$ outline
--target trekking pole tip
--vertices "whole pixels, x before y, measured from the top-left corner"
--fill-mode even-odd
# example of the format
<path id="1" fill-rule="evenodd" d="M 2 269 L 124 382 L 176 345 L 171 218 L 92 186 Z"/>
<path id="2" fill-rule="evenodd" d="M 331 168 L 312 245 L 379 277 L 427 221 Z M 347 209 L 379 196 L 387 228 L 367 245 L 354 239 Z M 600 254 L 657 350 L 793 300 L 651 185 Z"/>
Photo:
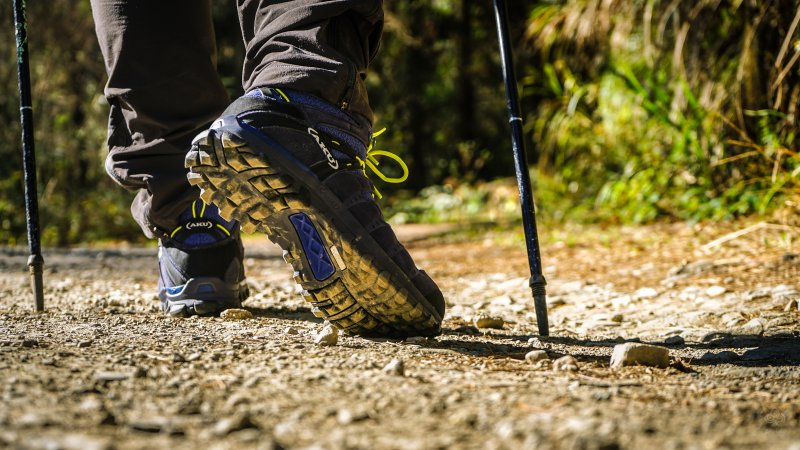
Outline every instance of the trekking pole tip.
<path id="1" fill-rule="evenodd" d="M 44 258 L 39 254 L 31 254 L 28 260 L 28 264 L 34 296 L 34 304 L 36 312 L 44 312 L 43 274 Z"/>
<path id="2" fill-rule="evenodd" d="M 545 278 L 541 275 L 538 274 L 531 277 L 530 284 L 534 300 L 535 311 L 537 319 L 537 324 L 540 336 L 549 336 L 549 324 L 546 297 Z"/>

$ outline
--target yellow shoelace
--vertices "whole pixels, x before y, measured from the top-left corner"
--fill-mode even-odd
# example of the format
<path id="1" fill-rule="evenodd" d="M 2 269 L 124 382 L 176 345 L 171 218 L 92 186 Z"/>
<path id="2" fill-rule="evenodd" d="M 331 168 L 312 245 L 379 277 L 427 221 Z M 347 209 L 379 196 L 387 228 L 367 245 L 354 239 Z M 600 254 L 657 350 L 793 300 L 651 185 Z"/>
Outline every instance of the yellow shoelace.
<path id="1" fill-rule="evenodd" d="M 369 178 L 367 171 L 368 168 L 383 181 L 392 184 L 398 184 L 406 181 L 409 175 L 409 171 L 408 167 L 401 157 L 396 154 L 386 150 L 376 148 L 377 140 L 376 138 L 385 132 L 385 127 L 373 134 L 366 152 L 366 158 L 363 159 L 357 156 L 356 158 L 365 176 Z M 378 167 L 380 163 L 377 158 L 380 156 L 388 157 L 398 163 L 404 172 L 401 177 L 390 177 L 383 173 Z M 376 199 L 381 199 L 382 195 L 373 184 L 373 194 Z"/>

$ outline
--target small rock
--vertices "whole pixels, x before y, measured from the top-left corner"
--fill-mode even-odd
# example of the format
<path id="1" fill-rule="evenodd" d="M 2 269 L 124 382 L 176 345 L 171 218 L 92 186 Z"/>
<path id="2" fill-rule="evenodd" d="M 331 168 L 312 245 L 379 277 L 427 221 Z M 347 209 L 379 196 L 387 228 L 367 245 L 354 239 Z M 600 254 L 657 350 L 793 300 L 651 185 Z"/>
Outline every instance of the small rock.
<path id="1" fill-rule="evenodd" d="M 748 335 L 759 336 L 764 333 L 765 329 L 766 322 L 762 319 L 758 318 L 754 318 L 749 321 L 745 324 L 738 328 L 739 329 L 734 330 L 735 334 L 744 335 Z"/>
<path id="2" fill-rule="evenodd" d="M 503 318 L 488 315 L 484 314 L 478 314 L 473 320 L 474 325 L 478 328 L 502 329 L 505 322 Z"/>
<path id="3" fill-rule="evenodd" d="M 476 335 L 480 334 L 480 332 L 475 326 L 471 325 L 462 325 L 453 330 L 455 331 L 454 332 L 462 334 L 475 335 Z"/>
<path id="4" fill-rule="evenodd" d="M 638 290 L 632 295 L 636 299 L 646 299 L 653 298 L 658 296 L 658 291 L 653 288 L 646 287 Z"/>
<path id="5" fill-rule="evenodd" d="M 415 344 L 420 345 L 425 343 L 429 340 L 428 339 L 427 337 L 419 336 L 413 336 L 405 339 L 405 342 L 411 344 Z"/>
<path id="6" fill-rule="evenodd" d="M 347 409 L 342 409 L 337 412 L 337 422 L 341 425 L 347 425 L 355 422 L 365 420 L 370 416 L 364 412 L 359 412 L 355 413 Z"/>
<path id="7" fill-rule="evenodd" d="M 538 363 L 539 361 L 548 360 L 549 356 L 547 355 L 546 351 L 542 350 L 533 350 L 535 351 L 528 352 L 525 356 L 525 361 L 532 364 Z"/>
<path id="8" fill-rule="evenodd" d="M 771 295 L 774 297 L 797 295 L 799 291 L 792 285 L 785 284 L 781 285 L 774 286 L 771 290 Z"/>
<path id="9" fill-rule="evenodd" d="M 152 433 L 159 433 L 164 430 L 167 426 L 166 420 L 160 419 L 144 420 L 138 420 L 127 423 L 133 430 Z"/>
<path id="10" fill-rule="evenodd" d="M 130 374 L 123 372 L 102 371 L 95 373 L 94 380 L 100 382 L 105 382 L 122 381 L 130 378 Z"/>
<path id="11" fill-rule="evenodd" d="M 214 425 L 213 432 L 215 436 L 224 436 L 236 431 L 251 428 L 258 428 L 252 421 L 249 415 L 245 413 L 243 414 L 238 414 L 234 416 L 221 419 Z"/>
<path id="12" fill-rule="evenodd" d="M 577 360 L 572 356 L 568 355 L 557 359 L 553 363 L 553 369 L 557 371 L 579 371 L 579 364 Z"/>
<path id="13" fill-rule="evenodd" d="M 249 311 L 242 309 L 231 308 L 224 311 L 220 314 L 220 319 L 228 321 L 239 321 L 252 319 L 254 318 L 253 314 Z"/>
<path id="14" fill-rule="evenodd" d="M 113 448 L 109 438 L 100 438 L 76 434 L 68 434 L 59 436 L 48 436 L 36 437 L 30 440 L 25 447 L 26 448 L 58 449 L 63 450 L 105 450 Z"/>
<path id="15" fill-rule="evenodd" d="M 625 317 L 621 314 L 614 314 L 610 319 L 612 322 L 619 323 L 623 322 L 624 318 Z"/>
<path id="16" fill-rule="evenodd" d="M 81 348 L 87 348 L 91 346 L 93 342 L 92 340 L 84 340 L 86 341 L 81 341 L 78 343 L 78 347 Z"/>
<path id="17" fill-rule="evenodd" d="M 703 354 L 700 359 L 701 361 L 715 363 L 725 363 L 737 361 L 740 357 L 736 352 L 730 351 L 723 351 L 715 353 L 710 351 Z"/>
<path id="18" fill-rule="evenodd" d="M 404 361 L 399 359 L 392 359 L 382 370 L 386 373 L 397 376 L 401 376 L 401 377 L 405 375 L 405 368 Z"/>
<path id="19" fill-rule="evenodd" d="M 683 345 L 685 344 L 685 340 L 682 336 L 678 335 L 673 335 L 668 337 L 664 340 L 664 344 L 669 345 Z"/>
<path id="20" fill-rule="evenodd" d="M 323 328 L 315 337 L 315 344 L 322 346 L 333 346 L 337 345 L 338 341 L 339 334 L 339 330 L 332 325 L 333 324 L 327 323 Z"/>
<path id="21" fill-rule="evenodd" d="M 29 412 L 24 414 L 16 420 L 17 425 L 24 428 L 29 427 L 40 427 L 54 425 L 54 421 L 49 417 L 41 414 Z"/>
<path id="22" fill-rule="evenodd" d="M 284 333 L 287 335 L 297 335 L 299 334 L 299 330 L 297 328 L 289 326 L 291 327 L 285 327 Z"/>
<path id="23" fill-rule="evenodd" d="M 798 301 L 795 299 L 791 299 L 786 305 L 784 309 L 785 312 L 790 312 L 794 310 L 798 310 Z"/>
<path id="24" fill-rule="evenodd" d="M 98 412 L 103 410 L 104 406 L 101 400 L 97 396 L 91 395 L 93 396 L 87 396 L 78 406 L 79 410 L 90 412 Z"/>
<path id="25" fill-rule="evenodd" d="M 25 339 L 21 342 L 22 347 L 29 348 L 36 347 L 40 344 L 37 340 L 33 339 Z"/>
<path id="26" fill-rule="evenodd" d="M 624 366 L 639 365 L 667 368 L 669 365 L 669 351 L 665 348 L 652 345 L 628 342 L 630 343 L 615 345 L 610 364 L 612 368 L 619 368 Z"/>
<path id="27" fill-rule="evenodd" d="M 722 286 L 716 285 L 710 287 L 706 289 L 706 295 L 710 297 L 717 297 L 722 295 L 726 293 L 727 292 L 727 288 Z"/>
<path id="28" fill-rule="evenodd" d="M 187 362 L 187 358 L 181 354 L 179 353 L 174 353 L 172 359 L 173 363 L 182 363 Z"/>

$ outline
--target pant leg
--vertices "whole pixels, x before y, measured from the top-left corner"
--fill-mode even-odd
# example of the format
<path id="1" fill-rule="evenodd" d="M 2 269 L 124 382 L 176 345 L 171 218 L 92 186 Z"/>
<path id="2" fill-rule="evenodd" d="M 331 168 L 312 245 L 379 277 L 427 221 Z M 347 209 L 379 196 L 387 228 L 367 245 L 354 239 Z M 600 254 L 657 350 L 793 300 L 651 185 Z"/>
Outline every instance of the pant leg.
<path id="1" fill-rule="evenodd" d="M 243 75 L 244 91 L 257 87 L 283 87 L 305 92 L 321 98 L 353 114 L 357 114 L 372 123 L 372 115 L 364 82 L 368 65 L 377 52 L 383 27 L 382 0 L 296 0 L 284 1 L 252 0 L 237 0 L 246 53 Z"/>
<path id="2" fill-rule="evenodd" d="M 138 192 L 131 209 L 134 217 L 148 237 L 155 237 L 176 226 L 176 218 L 199 194 L 188 184 L 183 161 L 192 139 L 222 112 L 230 101 L 216 71 L 216 48 L 209 0 L 91 0 L 97 35 L 108 75 L 108 81 L 104 92 L 110 106 L 108 143 L 109 153 L 106 162 L 106 170 L 121 186 Z"/>

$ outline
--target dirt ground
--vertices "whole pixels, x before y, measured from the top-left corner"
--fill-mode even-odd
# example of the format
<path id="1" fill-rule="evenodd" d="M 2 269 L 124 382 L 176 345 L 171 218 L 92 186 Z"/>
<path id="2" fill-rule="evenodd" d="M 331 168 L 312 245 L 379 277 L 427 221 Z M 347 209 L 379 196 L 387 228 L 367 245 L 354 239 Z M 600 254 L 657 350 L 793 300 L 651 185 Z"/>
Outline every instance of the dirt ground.
<path id="1" fill-rule="evenodd" d="M 261 238 L 248 238 L 246 267 L 254 295 L 245 305 L 255 318 L 235 321 L 212 318 L 170 319 L 159 315 L 155 294 L 155 249 L 124 247 L 45 251 L 47 312 L 32 314 L 24 248 L 0 248 L 0 447 L 56 449 L 234 448 L 383 449 L 535 449 L 800 449 L 800 343 L 798 274 L 800 270 L 799 228 L 765 223 L 740 222 L 703 225 L 672 224 L 643 227 L 542 227 L 543 262 L 547 278 L 552 337 L 539 337 L 527 282 L 527 262 L 518 231 L 476 230 L 445 233 L 438 227 L 403 227 L 401 233 L 419 264 L 439 282 L 450 306 L 440 338 L 387 341 L 341 336 L 335 346 L 318 346 L 314 337 L 323 327 L 299 296 L 278 250 Z M 670 349 L 671 367 L 608 367 L 613 346 L 626 341 L 656 344 Z M 486 315 L 503 319 L 502 328 L 476 328 L 473 320 Z M 545 350 L 549 359 L 534 364 L 524 358 L 532 350 Z M 554 362 L 567 355 L 578 362 Z"/>

